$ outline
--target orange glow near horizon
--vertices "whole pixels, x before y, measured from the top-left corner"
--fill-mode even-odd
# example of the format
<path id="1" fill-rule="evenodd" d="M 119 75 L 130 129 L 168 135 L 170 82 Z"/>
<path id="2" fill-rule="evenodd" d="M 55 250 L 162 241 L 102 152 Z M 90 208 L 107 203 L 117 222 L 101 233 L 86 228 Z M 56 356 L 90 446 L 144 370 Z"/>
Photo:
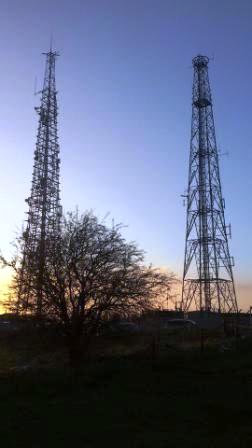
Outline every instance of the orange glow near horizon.
<path id="1" fill-rule="evenodd" d="M 3 303 L 6 298 L 6 296 L 8 292 L 12 277 L 13 273 L 12 269 L 10 268 L 5 268 L 0 270 L 0 314 L 4 314 L 6 310 L 5 309 Z"/>
<path id="2" fill-rule="evenodd" d="M 237 285 L 238 307 L 243 311 L 247 312 L 252 304 L 252 283 L 250 282 L 245 283 L 238 282 Z M 10 268 L 0 269 L 0 314 L 4 314 L 6 310 L 5 309 L 3 303 L 6 298 L 12 278 L 13 274 L 13 270 Z M 167 308 L 167 303 L 169 308 L 173 308 L 176 301 L 179 301 L 181 289 L 181 283 L 175 283 L 172 287 L 168 299 L 168 303 L 166 297 L 162 300 L 160 304 L 162 308 Z M 161 271 L 168 271 L 167 267 L 160 267 Z"/>

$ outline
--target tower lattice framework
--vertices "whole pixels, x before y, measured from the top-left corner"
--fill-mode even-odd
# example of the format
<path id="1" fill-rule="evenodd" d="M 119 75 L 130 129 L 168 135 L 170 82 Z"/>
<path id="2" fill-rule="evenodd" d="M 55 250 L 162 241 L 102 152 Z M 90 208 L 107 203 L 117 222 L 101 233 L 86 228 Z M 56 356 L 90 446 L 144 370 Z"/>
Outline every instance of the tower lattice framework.
<path id="1" fill-rule="evenodd" d="M 43 53 L 46 57 L 46 64 L 43 88 L 41 92 L 41 99 L 40 106 L 36 108 L 39 118 L 36 147 L 34 153 L 34 160 L 31 192 L 30 196 L 26 200 L 29 207 L 27 223 L 26 229 L 23 235 L 23 257 L 20 276 L 20 281 L 18 301 L 18 307 L 29 309 L 29 307 L 36 308 L 37 314 L 41 314 L 43 310 L 43 279 L 44 271 L 48 258 L 60 233 L 60 225 L 62 212 L 60 202 L 60 190 L 59 173 L 60 169 L 59 148 L 57 130 L 57 116 L 58 112 L 57 103 L 57 94 L 55 80 L 55 64 L 58 54 L 51 50 L 49 52 Z"/>
<path id="2" fill-rule="evenodd" d="M 182 297 L 182 306 L 185 312 L 192 308 L 203 310 L 225 312 L 237 312 L 237 302 L 233 274 L 234 261 L 229 252 L 228 238 L 232 235 L 230 226 L 226 226 L 224 213 L 225 203 L 222 193 L 219 166 L 219 160 L 216 140 L 211 93 L 208 74 L 208 58 L 200 55 L 193 59 L 194 75 L 193 84 L 192 113 L 188 189 L 186 194 L 187 202 L 187 212 L 186 235 Z"/>

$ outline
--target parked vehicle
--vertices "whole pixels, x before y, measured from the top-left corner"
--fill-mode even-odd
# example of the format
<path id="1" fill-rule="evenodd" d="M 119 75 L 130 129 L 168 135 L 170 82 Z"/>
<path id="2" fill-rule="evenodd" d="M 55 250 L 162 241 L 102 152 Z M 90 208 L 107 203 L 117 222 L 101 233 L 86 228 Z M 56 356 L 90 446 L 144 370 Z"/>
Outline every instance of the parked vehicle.
<path id="1" fill-rule="evenodd" d="M 170 329 L 178 330 L 181 329 L 192 329 L 197 327 L 197 325 L 195 321 L 188 319 L 169 319 L 171 320 L 166 320 L 163 326 L 163 328 Z"/>
<path id="2" fill-rule="evenodd" d="M 127 321 L 119 320 L 115 320 L 117 321 L 112 321 L 104 322 L 101 327 L 100 330 L 99 334 L 131 334 L 138 333 L 140 330 L 139 326 L 135 323 Z"/>

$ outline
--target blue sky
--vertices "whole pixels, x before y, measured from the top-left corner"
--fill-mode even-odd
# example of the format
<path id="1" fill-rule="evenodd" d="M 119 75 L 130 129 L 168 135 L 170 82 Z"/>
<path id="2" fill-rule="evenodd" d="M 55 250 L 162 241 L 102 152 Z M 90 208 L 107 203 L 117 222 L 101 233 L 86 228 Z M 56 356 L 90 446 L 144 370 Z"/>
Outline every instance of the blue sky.
<path id="1" fill-rule="evenodd" d="M 39 104 L 39 97 L 34 96 L 34 85 L 41 89 L 45 62 L 41 53 L 48 49 L 52 34 L 55 48 L 62 54 L 57 62 L 57 85 L 59 92 L 59 132 L 61 151 L 62 204 L 65 210 L 73 209 L 77 205 L 83 210 L 92 208 L 101 218 L 110 211 L 110 218 L 128 225 L 124 232 L 128 239 L 136 240 L 147 252 L 147 259 L 157 265 L 168 266 L 181 276 L 184 251 L 185 215 L 181 197 L 187 184 L 191 112 L 192 58 L 199 53 L 210 56 L 209 71 L 213 97 L 217 139 L 220 152 L 229 154 L 221 158 L 221 172 L 223 191 L 226 202 L 226 221 L 231 221 L 233 237 L 229 245 L 236 262 L 235 276 L 240 294 L 240 304 L 246 308 L 252 299 L 251 263 L 252 239 L 250 232 L 252 218 L 251 181 L 252 153 L 252 82 L 252 5 L 251 1 L 159 0 L 43 0 L 1 0 L 0 29 L 1 78 L 0 89 L 0 146 L 2 165 L 0 180 L 1 209 L 0 232 L 0 247 L 7 256 L 11 251 L 10 243 L 23 222 L 27 209 L 24 200 L 30 193 L 32 162 L 38 120 L 33 107 Z"/>

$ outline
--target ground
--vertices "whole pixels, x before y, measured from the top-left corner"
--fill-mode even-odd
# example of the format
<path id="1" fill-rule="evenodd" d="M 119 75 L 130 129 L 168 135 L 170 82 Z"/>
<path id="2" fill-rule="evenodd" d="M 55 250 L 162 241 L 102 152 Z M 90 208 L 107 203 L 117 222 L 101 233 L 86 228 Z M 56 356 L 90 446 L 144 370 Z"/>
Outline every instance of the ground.
<path id="1" fill-rule="evenodd" d="M 32 448 L 82 446 L 86 448 L 107 447 L 128 448 L 205 447 L 249 447 L 252 443 L 252 344 L 250 338 L 236 341 L 230 350 L 224 351 L 209 346 L 202 352 L 197 348 L 189 350 L 164 350 L 160 355 L 147 350 L 129 351 L 135 338 L 115 337 L 106 342 L 116 350 L 85 361 L 78 371 L 71 370 L 67 365 L 64 348 L 58 348 L 56 354 L 51 340 L 31 338 L 25 340 L 9 337 L 0 337 L 0 357 L 1 369 L 0 378 L 1 446 L 6 448 L 19 447 Z"/>

